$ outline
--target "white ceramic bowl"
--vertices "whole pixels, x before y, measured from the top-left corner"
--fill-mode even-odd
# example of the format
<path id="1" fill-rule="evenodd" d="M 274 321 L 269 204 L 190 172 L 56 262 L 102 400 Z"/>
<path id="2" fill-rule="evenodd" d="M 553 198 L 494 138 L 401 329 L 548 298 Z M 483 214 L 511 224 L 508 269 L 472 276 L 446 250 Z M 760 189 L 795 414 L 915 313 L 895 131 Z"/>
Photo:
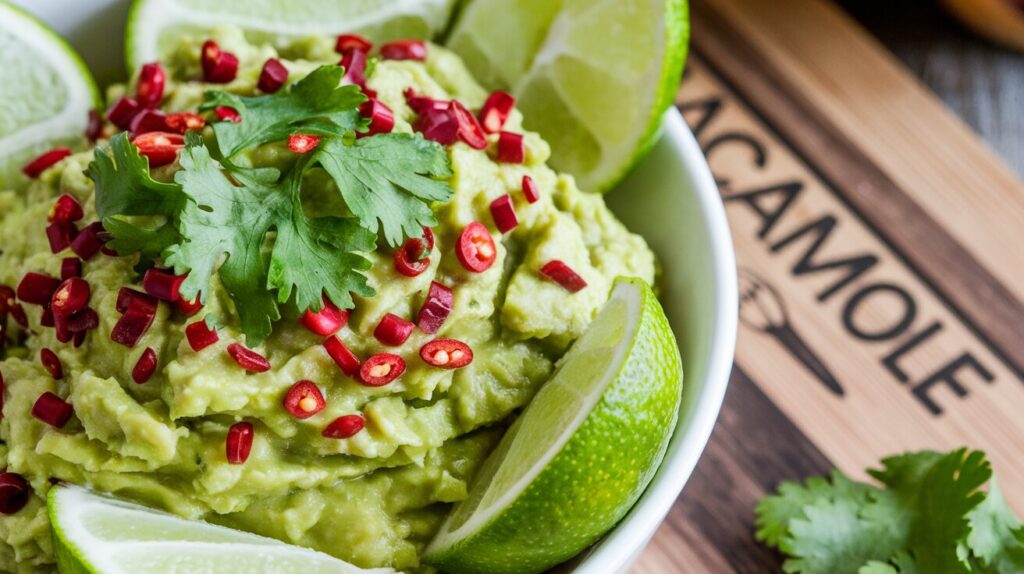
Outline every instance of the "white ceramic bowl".
<path id="1" fill-rule="evenodd" d="M 706 444 L 720 410 L 732 364 L 735 343 L 738 308 L 735 259 L 724 208 L 702 152 L 678 113 L 673 110 L 666 115 L 662 137 L 652 152 L 622 185 L 608 195 L 609 204 L 631 229 L 647 238 L 663 263 L 662 299 L 682 350 L 686 377 L 680 418 L 664 462 L 648 490 L 622 523 L 573 567 L 573 574 L 607 574 L 626 571 L 643 549 L 680 494 Z M 128 0 L 13 0 L 54 27 L 79 50 L 101 83 L 118 79 L 123 72 L 122 40 Z"/>

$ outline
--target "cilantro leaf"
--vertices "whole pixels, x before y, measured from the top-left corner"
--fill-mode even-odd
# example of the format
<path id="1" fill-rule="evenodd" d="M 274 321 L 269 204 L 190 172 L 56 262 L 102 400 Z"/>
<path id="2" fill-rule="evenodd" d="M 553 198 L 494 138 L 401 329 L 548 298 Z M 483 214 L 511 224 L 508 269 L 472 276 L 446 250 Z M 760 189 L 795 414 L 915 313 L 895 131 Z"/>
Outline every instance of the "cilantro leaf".
<path id="1" fill-rule="evenodd" d="M 967 545 L 987 571 L 997 574 L 1007 574 L 1024 572 L 1024 530 L 1020 521 L 1009 507 L 995 479 L 990 484 L 989 492 L 984 501 L 968 514 L 968 521 L 970 525 L 970 533 L 967 539 Z"/>
<path id="2" fill-rule="evenodd" d="M 805 517 L 804 508 L 813 504 L 820 499 L 834 500 L 848 498 L 856 500 L 862 503 L 866 501 L 867 494 L 875 488 L 854 482 L 837 470 L 833 470 L 830 481 L 824 477 L 811 477 L 803 485 L 792 482 L 784 482 L 779 486 L 778 494 L 763 498 L 757 506 L 756 538 L 775 547 L 789 531 L 789 524 L 792 519 Z"/>
<path id="3" fill-rule="evenodd" d="M 184 200 L 177 185 L 155 181 L 151 176 L 148 159 L 140 155 L 138 148 L 131 143 L 127 133 L 123 132 L 111 138 L 109 149 L 96 148 L 93 160 L 84 172 L 97 185 L 96 206 L 98 214 L 104 218 L 116 215 L 129 216 L 164 214 L 178 209 Z"/>
<path id="4" fill-rule="evenodd" d="M 290 134 L 298 132 L 303 125 L 308 124 L 318 133 L 329 133 L 340 136 L 359 128 L 364 123 L 358 112 L 358 106 L 367 100 L 357 85 L 340 85 L 344 75 L 344 67 L 327 65 L 318 68 L 288 88 L 273 94 L 249 97 L 239 96 L 221 91 L 208 92 L 200 110 L 210 110 L 222 105 L 234 108 L 242 120 L 238 122 L 223 121 L 212 124 L 220 156 L 229 160 L 245 149 L 264 143 L 283 140 Z"/>
<path id="5" fill-rule="evenodd" d="M 339 139 L 334 139 L 322 144 L 314 159 L 333 177 L 346 204 L 365 228 L 376 233 L 380 227 L 387 242 L 392 246 L 399 246 L 405 237 L 420 237 L 423 227 L 436 225 L 436 220 L 430 207 L 430 202 L 448 200 L 453 192 L 447 183 L 435 178 L 449 178 L 452 174 L 444 148 L 437 143 L 426 140 L 420 135 L 389 133 L 359 139 L 351 144 Z"/>
<path id="6" fill-rule="evenodd" d="M 886 488 L 851 482 L 836 470 L 831 479 L 811 478 L 805 484 L 783 483 L 776 494 L 763 499 L 757 508 L 757 538 L 789 555 L 783 569 L 794 574 L 841 573 L 866 574 L 915 574 L 919 572 L 1006 574 L 1024 572 L 1024 528 L 1006 504 L 993 480 L 988 495 L 982 489 L 992 477 L 992 468 L 982 452 L 962 449 L 945 454 L 926 451 L 885 458 L 881 469 L 868 472 Z"/>
<path id="7" fill-rule="evenodd" d="M 180 289 L 185 298 L 192 299 L 208 286 L 214 272 L 218 272 L 224 285 L 234 300 L 247 339 L 256 345 L 270 334 L 273 322 L 281 317 L 276 303 L 288 301 L 293 293 L 299 309 L 320 308 L 324 293 L 339 307 L 350 308 L 353 304 L 350 291 L 371 296 L 372 291 L 360 271 L 368 269 L 370 262 L 356 252 L 373 250 L 374 237 L 352 221 L 335 217 L 308 219 L 302 209 L 299 189 L 304 171 L 303 166 L 297 166 L 278 184 L 269 185 L 254 179 L 242 180 L 243 186 L 235 186 L 220 169 L 198 137 L 191 137 L 180 158 L 182 169 L 175 177 L 189 201 L 178 216 L 180 232 L 184 240 L 164 250 L 165 261 L 179 272 L 191 272 Z M 271 292 L 272 288 L 278 291 L 277 300 Z"/>

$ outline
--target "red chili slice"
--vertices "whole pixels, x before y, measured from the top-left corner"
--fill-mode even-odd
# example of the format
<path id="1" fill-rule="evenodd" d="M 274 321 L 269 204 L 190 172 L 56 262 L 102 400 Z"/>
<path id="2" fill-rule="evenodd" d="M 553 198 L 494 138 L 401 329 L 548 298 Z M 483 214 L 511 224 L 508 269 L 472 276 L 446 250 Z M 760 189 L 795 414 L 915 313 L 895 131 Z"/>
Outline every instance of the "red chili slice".
<path id="1" fill-rule="evenodd" d="M 475 149 L 480 150 L 485 149 L 488 144 L 485 133 L 475 116 L 458 101 L 452 100 L 450 104 L 452 113 L 454 114 L 458 124 L 458 135 L 466 144 Z"/>
<path id="2" fill-rule="evenodd" d="M 398 346 L 404 343 L 409 337 L 415 327 L 414 324 L 399 317 L 391 313 L 387 313 L 380 321 L 375 329 L 374 334 L 375 338 L 384 345 L 393 346 Z"/>
<path id="3" fill-rule="evenodd" d="M 45 392 L 37 399 L 32 408 L 31 414 L 39 420 L 56 428 L 62 428 L 70 419 L 73 413 L 73 408 L 70 404 L 51 392 Z"/>
<path id="4" fill-rule="evenodd" d="M 187 340 L 194 351 L 198 352 L 218 342 L 219 336 L 216 330 L 209 327 L 206 322 L 201 320 L 187 326 L 185 330 Z"/>
<path id="5" fill-rule="evenodd" d="M 41 362 L 43 366 L 48 372 L 54 380 L 59 380 L 63 378 L 64 374 L 62 364 L 58 356 L 51 350 L 47 348 L 43 348 L 40 353 Z"/>
<path id="6" fill-rule="evenodd" d="M 155 318 L 156 310 L 155 305 L 151 308 L 143 304 L 137 304 L 128 308 L 115 325 L 111 333 L 111 340 L 117 343 L 132 348 L 139 342 L 151 326 Z"/>
<path id="7" fill-rule="evenodd" d="M 157 110 L 144 110 L 135 116 L 130 125 L 130 131 L 136 135 L 152 132 L 173 132 L 168 123 L 166 114 Z"/>
<path id="8" fill-rule="evenodd" d="M 206 121 L 203 117 L 196 114 L 188 113 L 173 113 L 167 115 L 164 120 L 165 124 L 169 128 L 165 131 L 181 134 L 191 131 L 200 131 L 205 127 Z"/>
<path id="9" fill-rule="evenodd" d="M 490 210 L 496 226 L 501 233 L 506 233 L 512 230 L 518 226 L 518 219 L 510 195 L 506 194 L 494 200 L 490 205 Z"/>
<path id="10" fill-rule="evenodd" d="M 160 167 L 174 162 L 177 158 L 179 152 L 184 146 L 184 137 L 180 134 L 165 132 L 149 132 L 135 137 L 132 142 L 139 150 L 140 155 L 147 157 L 151 168 Z"/>
<path id="11" fill-rule="evenodd" d="M 226 438 L 226 455 L 227 461 L 231 464 L 243 464 L 249 457 L 254 439 L 254 429 L 251 423 L 242 421 L 234 424 L 229 429 Z"/>
<path id="12" fill-rule="evenodd" d="M 322 432 L 322 436 L 326 438 L 341 439 L 351 438 L 357 434 L 365 427 L 366 421 L 361 415 L 344 415 L 331 422 Z"/>
<path id="13" fill-rule="evenodd" d="M 145 272 L 143 279 L 143 289 L 150 295 L 158 299 L 170 302 L 177 302 L 180 298 L 180 287 L 187 278 L 187 274 L 183 275 L 176 275 L 169 270 L 164 270 L 155 268 L 151 268 Z"/>
<path id="14" fill-rule="evenodd" d="M 315 334 L 326 337 L 335 334 L 347 324 L 349 318 L 349 314 L 347 310 L 341 310 L 326 298 L 323 299 L 323 308 L 318 313 L 308 309 L 301 319 L 301 323 L 309 330 Z"/>
<path id="15" fill-rule="evenodd" d="M 158 357 L 155 351 L 151 348 L 147 347 L 138 360 L 132 371 L 132 379 L 137 384 L 143 384 L 149 381 L 154 374 L 158 365 Z"/>
<path id="16" fill-rule="evenodd" d="M 289 73 L 286 67 L 278 59 L 270 58 L 265 63 L 262 69 L 258 82 L 258 88 L 265 93 L 275 93 L 282 87 L 287 80 Z"/>
<path id="17" fill-rule="evenodd" d="M 367 59 L 366 51 L 358 50 L 354 50 L 345 53 L 339 65 L 343 67 L 345 71 L 343 79 L 353 84 L 361 87 L 365 87 L 366 80 L 365 75 Z"/>
<path id="18" fill-rule="evenodd" d="M 70 257 L 62 259 L 61 268 L 61 279 L 65 280 L 76 277 L 82 277 L 82 261 L 77 257 Z"/>
<path id="19" fill-rule="evenodd" d="M 91 142 L 96 142 L 103 134 L 103 122 L 101 117 L 97 111 L 94 109 L 89 111 L 87 127 L 84 136 Z"/>
<path id="20" fill-rule="evenodd" d="M 501 131 L 499 135 L 497 151 L 497 158 L 500 162 L 507 163 L 520 164 L 524 162 L 525 158 L 525 146 L 522 134 Z"/>
<path id="21" fill-rule="evenodd" d="M 229 121 L 235 123 L 240 123 L 242 119 L 238 111 L 231 107 L 227 106 L 217 106 L 214 111 L 214 113 L 218 120 L 223 121 Z"/>
<path id="22" fill-rule="evenodd" d="M 459 132 L 458 120 L 449 109 L 443 110 L 428 110 L 420 114 L 414 125 L 414 129 L 422 134 L 425 139 L 444 145 L 453 145 L 458 138 Z"/>
<path id="23" fill-rule="evenodd" d="M 375 387 L 384 386 L 392 382 L 403 374 L 406 369 L 406 364 L 403 358 L 397 355 L 386 353 L 370 356 L 362 366 L 359 372 L 361 382 L 365 385 Z"/>
<path id="24" fill-rule="evenodd" d="M 53 223 L 46 227 L 46 233 L 50 248 L 52 253 L 57 254 L 69 247 L 78 234 L 76 226 L 72 223 Z"/>
<path id="25" fill-rule="evenodd" d="M 70 246 L 71 250 L 83 260 L 89 260 L 103 247 L 105 242 L 109 237 L 101 222 L 94 222 L 87 226 L 80 232 L 75 237 Z"/>
<path id="26" fill-rule="evenodd" d="M 541 274 L 555 282 L 571 293 L 575 293 L 581 290 L 587 286 L 586 281 L 565 263 L 559 260 L 552 260 L 543 266 L 540 271 Z"/>
<path id="27" fill-rule="evenodd" d="M 522 179 L 522 191 L 525 198 L 529 203 L 533 204 L 540 199 L 540 191 L 535 181 L 528 175 L 524 175 Z"/>
<path id="28" fill-rule="evenodd" d="M 122 130 L 126 130 L 130 129 L 131 124 L 135 117 L 143 108 L 136 99 L 127 97 L 122 97 L 114 103 L 106 113 L 107 119 L 118 128 Z"/>
<path id="29" fill-rule="evenodd" d="M 323 344 L 329 355 L 346 375 L 352 377 L 356 376 L 360 372 L 361 363 L 359 359 L 350 351 L 338 337 L 334 336 L 325 340 Z"/>
<path id="30" fill-rule="evenodd" d="M 393 129 L 395 124 L 393 112 L 385 105 L 376 99 L 372 99 L 361 105 L 360 110 L 361 116 L 370 120 L 367 130 L 358 134 L 361 138 L 384 133 L 390 133 Z"/>
<path id="31" fill-rule="evenodd" d="M 83 208 L 78 200 L 69 194 L 63 194 L 57 200 L 52 207 L 48 216 L 48 221 L 52 223 L 67 224 L 73 223 L 81 220 L 84 216 Z"/>
<path id="32" fill-rule="evenodd" d="M 7 515 L 13 515 L 22 509 L 30 499 L 31 487 L 27 481 L 19 474 L 11 472 L 0 473 L 0 514 Z"/>
<path id="33" fill-rule="evenodd" d="M 447 101 L 433 99 L 425 96 L 417 95 L 415 91 L 410 87 L 403 92 L 406 100 L 411 109 L 418 114 L 422 114 L 431 111 L 447 111 L 451 102 Z"/>
<path id="34" fill-rule="evenodd" d="M 179 298 L 175 303 L 176 306 L 181 313 L 186 317 L 191 317 L 198 313 L 203 307 L 201 295 L 197 295 L 193 301 L 188 301 L 183 298 Z"/>
<path id="35" fill-rule="evenodd" d="M 63 281 L 51 297 L 50 308 L 57 315 L 67 317 L 85 308 L 88 304 L 91 294 L 91 290 L 88 282 L 81 278 L 74 277 Z"/>
<path id="36" fill-rule="evenodd" d="M 234 54 L 222 51 L 217 43 L 211 39 L 204 43 L 201 52 L 201 61 L 204 81 L 211 83 L 228 83 L 234 80 L 237 75 L 239 61 Z"/>
<path id="37" fill-rule="evenodd" d="M 369 40 L 357 34 L 344 34 L 337 37 L 335 49 L 340 54 L 345 54 L 354 50 L 361 50 L 368 53 L 372 49 L 373 45 Z"/>
<path id="38" fill-rule="evenodd" d="M 502 91 L 496 91 L 491 93 L 480 112 L 479 118 L 483 129 L 488 133 L 497 133 L 502 130 L 509 116 L 515 105 L 515 98 L 509 93 Z"/>
<path id="39" fill-rule="evenodd" d="M 319 137 L 314 135 L 298 134 L 293 134 L 289 136 L 287 144 L 288 148 L 293 152 L 299 154 L 304 154 L 309 152 L 316 148 L 320 141 Z"/>
<path id="40" fill-rule="evenodd" d="M 430 265 L 430 260 L 426 256 L 429 251 L 424 239 L 418 238 L 409 238 L 402 247 L 395 252 L 394 257 L 395 269 L 401 274 L 408 277 L 414 277 L 419 275 L 426 271 Z"/>
<path id="41" fill-rule="evenodd" d="M 154 108 L 159 105 L 163 97 L 166 81 L 166 75 L 159 63 L 148 63 L 141 66 L 139 77 L 136 88 L 136 99 L 141 106 L 148 108 Z"/>
<path id="42" fill-rule="evenodd" d="M 158 301 L 150 295 L 125 287 L 119 290 L 118 297 L 116 301 L 116 310 L 122 314 L 133 308 L 136 308 L 155 315 L 158 305 Z"/>
<path id="43" fill-rule="evenodd" d="M 433 281 L 418 315 L 417 324 L 422 331 L 432 334 L 438 331 L 453 309 L 454 299 L 452 290 L 439 282 Z"/>
<path id="44" fill-rule="evenodd" d="M 233 343 L 227 347 L 227 352 L 238 365 L 248 372 L 262 373 L 271 370 L 271 363 L 262 355 L 238 343 Z"/>
<path id="45" fill-rule="evenodd" d="M 307 419 L 319 413 L 325 408 L 326 404 L 324 397 L 319 387 L 311 381 L 304 380 L 296 383 L 291 387 L 284 397 L 283 406 L 290 414 L 299 419 Z"/>
<path id="46" fill-rule="evenodd" d="M 478 222 L 472 222 L 464 228 L 458 239 L 455 252 L 458 259 L 464 268 L 472 272 L 479 273 L 485 271 L 491 267 L 497 258 L 497 252 L 494 241 L 486 227 Z"/>
<path id="47" fill-rule="evenodd" d="M 468 345 L 460 341 L 452 339 L 436 339 L 425 344 L 420 351 L 421 358 L 430 365 L 441 368 L 454 369 L 465 367 L 473 361 L 473 352 Z"/>
<path id="48" fill-rule="evenodd" d="M 32 272 L 26 274 L 18 285 L 16 295 L 19 300 L 26 303 L 45 306 L 49 304 L 53 294 L 61 284 L 61 280 L 43 274 Z"/>
<path id="49" fill-rule="evenodd" d="M 57 163 L 71 155 L 71 150 L 65 147 L 61 147 L 46 152 L 34 159 L 25 166 L 22 171 L 28 177 L 33 179 L 39 177 L 43 172 Z"/>
<path id="50" fill-rule="evenodd" d="M 68 331 L 74 335 L 83 335 L 89 331 L 96 329 L 100 323 L 98 314 L 93 308 L 85 308 L 69 316 L 66 321 L 66 327 Z"/>
<path id="51" fill-rule="evenodd" d="M 386 44 L 381 47 L 381 57 L 386 60 L 414 60 L 421 61 L 426 59 L 427 53 L 427 48 L 425 42 L 418 40 L 400 40 Z"/>

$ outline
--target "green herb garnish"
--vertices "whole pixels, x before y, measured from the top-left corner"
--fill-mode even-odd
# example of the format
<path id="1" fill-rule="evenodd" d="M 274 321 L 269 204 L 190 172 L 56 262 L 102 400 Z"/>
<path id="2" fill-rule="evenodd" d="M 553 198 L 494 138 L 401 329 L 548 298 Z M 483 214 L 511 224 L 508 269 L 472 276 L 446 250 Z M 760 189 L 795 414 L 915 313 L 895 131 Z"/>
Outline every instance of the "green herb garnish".
<path id="1" fill-rule="evenodd" d="M 364 274 L 371 264 L 363 254 L 374 250 L 379 229 L 390 246 L 400 245 L 405 237 L 422 235 L 422 227 L 436 225 L 430 203 L 449 199 L 453 190 L 442 180 L 452 175 L 444 147 L 413 134 L 383 134 L 357 139 L 354 132 L 365 125 L 357 110 L 366 99 L 355 86 L 339 86 L 345 71 L 339 66 L 322 66 L 286 90 L 270 95 L 246 98 L 221 92 L 208 92 L 202 110 L 224 105 L 237 109 L 242 122 L 219 122 L 213 126 L 214 140 L 212 148 L 197 134 L 189 134 L 172 184 L 153 180 L 147 162 L 124 133 L 114 137 L 108 149 L 98 149 L 86 173 L 96 184 L 96 208 L 113 239 L 110 246 L 122 254 L 138 252 L 147 259 L 161 258 L 179 274 L 189 273 L 180 293 L 189 301 L 209 290 L 212 274 L 217 273 L 233 301 L 248 342 L 256 345 L 270 335 L 273 322 L 281 317 L 278 305 L 293 300 L 299 311 L 320 310 L 325 296 L 341 309 L 353 306 L 351 293 L 373 295 Z M 236 160 L 242 152 L 264 144 L 279 142 L 296 133 L 317 134 L 322 139 L 315 153 L 299 157 L 288 170 L 242 168 Z M 308 171 L 323 169 L 335 182 L 350 214 L 311 217 L 303 209 L 301 188 Z"/>
<path id="2" fill-rule="evenodd" d="M 900 574 L 965 573 L 1004 574 L 1024 572 L 1024 528 L 1005 501 L 993 477 L 991 466 L 982 452 L 960 449 L 947 454 L 925 451 L 883 459 L 883 469 L 868 471 L 884 488 L 852 481 L 837 470 L 829 478 L 815 477 L 802 484 L 783 482 L 776 494 L 763 499 L 757 508 L 757 538 L 787 554 L 784 571 L 796 574 Z M 981 489 L 988 482 L 988 493 Z"/>

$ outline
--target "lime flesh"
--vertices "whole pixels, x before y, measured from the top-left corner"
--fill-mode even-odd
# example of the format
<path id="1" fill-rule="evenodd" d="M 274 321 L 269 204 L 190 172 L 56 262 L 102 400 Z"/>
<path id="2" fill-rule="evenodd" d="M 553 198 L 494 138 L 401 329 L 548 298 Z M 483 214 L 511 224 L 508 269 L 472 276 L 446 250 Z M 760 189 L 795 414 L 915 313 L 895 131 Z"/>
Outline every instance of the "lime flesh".
<path id="1" fill-rule="evenodd" d="M 449 37 L 448 46 L 463 57 L 469 67 L 488 88 L 511 90 L 517 97 L 528 129 L 538 131 L 553 147 L 552 166 L 575 175 L 583 190 L 605 192 L 615 185 L 655 142 L 662 116 L 676 95 L 687 51 L 689 33 L 687 0 L 473 0 L 464 8 Z"/>
<path id="2" fill-rule="evenodd" d="M 0 190 L 22 187 L 27 181 L 21 171 L 25 164 L 36 156 L 56 146 L 72 146 L 83 143 L 90 111 L 100 102 L 98 90 L 90 74 L 77 54 L 54 32 L 33 17 L 4 1 L 0 0 Z"/>
<path id="3" fill-rule="evenodd" d="M 638 499 L 660 464 L 677 419 L 682 386 L 682 367 L 676 343 L 662 310 L 650 288 L 640 280 L 619 280 L 609 302 L 563 360 L 555 373 L 508 432 L 475 479 L 468 499 L 456 508 L 426 552 L 425 561 L 454 574 L 483 572 L 517 574 L 540 572 L 579 553 L 616 524 Z"/>
<path id="4" fill-rule="evenodd" d="M 158 572 L 162 574 L 222 574 L 240 572 L 273 572 L 277 574 L 385 574 L 395 572 L 390 569 L 365 570 L 319 552 L 286 544 L 276 540 L 202 522 L 188 520 L 94 493 L 77 486 L 56 486 L 48 493 L 48 510 L 54 533 L 54 545 L 61 574 L 135 574 L 141 572 Z"/>
<path id="5" fill-rule="evenodd" d="M 377 42 L 406 38 L 430 38 L 444 30 L 456 0 L 235 0 L 134 0 L 129 18 L 126 42 L 126 57 L 130 71 L 143 63 L 160 59 L 184 33 L 194 33 L 227 24 L 243 28 L 250 40 L 275 42 L 280 37 L 296 38 L 314 35 L 335 35 L 343 33 L 360 33 Z"/>

